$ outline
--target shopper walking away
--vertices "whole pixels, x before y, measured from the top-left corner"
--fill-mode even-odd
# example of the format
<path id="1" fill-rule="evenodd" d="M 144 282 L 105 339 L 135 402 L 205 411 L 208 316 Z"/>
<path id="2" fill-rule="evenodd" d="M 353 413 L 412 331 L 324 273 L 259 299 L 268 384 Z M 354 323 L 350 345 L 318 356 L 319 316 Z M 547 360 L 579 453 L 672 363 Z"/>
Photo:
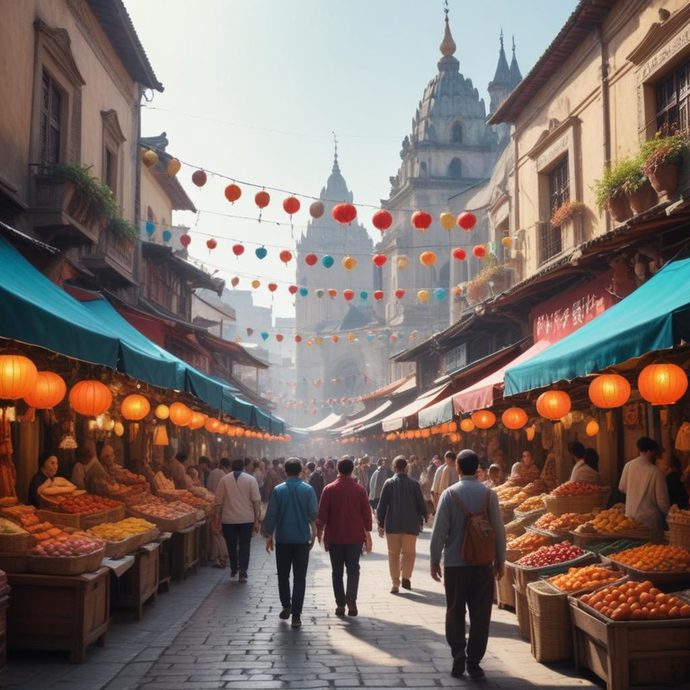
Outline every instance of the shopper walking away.
<path id="1" fill-rule="evenodd" d="M 264 525 L 267 553 L 271 552 L 275 545 L 279 592 L 282 608 L 279 618 L 286 620 L 292 615 L 292 628 L 302 627 L 301 618 L 306 586 L 306 576 L 310 553 L 316 537 L 316 522 L 318 506 L 315 491 L 299 477 L 303 467 L 299 458 L 290 458 L 285 462 L 286 481 L 274 488 L 269 502 Z M 290 575 L 291 569 L 293 574 L 293 584 L 292 595 L 290 588 Z"/>
<path id="2" fill-rule="evenodd" d="M 388 465 L 388 459 L 384 457 L 381 457 L 378 462 L 378 467 L 371 477 L 369 491 L 369 502 L 373 510 L 377 509 L 378 504 L 383 487 L 386 481 L 394 475 Z"/>
<path id="3" fill-rule="evenodd" d="M 207 482 L 207 486 L 208 490 L 214 493 L 221 479 L 230 471 L 231 463 L 229 459 L 223 456 L 220 461 L 219 465 L 214 467 L 210 472 Z"/>
<path id="4" fill-rule="evenodd" d="M 372 526 L 372 515 L 365 489 L 351 478 L 355 463 L 345 455 L 337 464 L 338 478 L 324 488 L 319 507 L 317 523 L 319 541 L 324 543 L 324 547 L 329 553 L 332 569 L 332 581 L 336 605 L 335 614 L 343 617 L 346 604 L 349 616 L 358 615 L 357 600 L 360 568 L 359 561 L 364 545 L 371 550 L 370 533 Z M 347 572 L 347 586 L 343 587 L 343 574 L 345 568 Z"/>
<path id="5" fill-rule="evenodd" d="M 670 508 L 669 496 L 664 474 L 655 465 L 656 460 L 660 453 L 659 443 L 648 437 L 641 437 L 637 442 L 639 456 L 629 462 L 624 466 L 619 485 L 619 490 L 626 496 L 625 503 L 625 514 L 641 522 L 651 531 L 652 541 L 656 543 L 661 543 L 663 539 L 664 523 L 665 517 Z"/>
<path id="6" fill-rule="evenodd" d="M 391 593 L 398 594 L 401 582 L 404 589 L 411 590 L 411 580 L 416 554 L 416 543 L 419 532 L 427 517 L 427 510 L 419 482 L 407 475 L 408 464 L 404 456 L 397 456 L 393 463 L 394 477 L 385 481 L 377 509 L 378 532 L 380 537 L 386 536 L 388 549 L 389 567 L 392 584 Z"/>
<path id="7" fill-rule="evenodd" d="M 222 531 L 220 516 L 216 514 L 211 525 L 211 558 L 213 562 L 212 567 L 226 569 L 229 556 L 227 544 Z M 231 465 L 230 460 L 224 457 L 220 461 L 220 466 L 210 471 L 208 481 L 208 490 L 214 493 L 221 479 L 230 471 Z"/>
<path id="8" fill-rule="evenodd" d="M 458 482 L 459 479 L 456 467 L 456 454 L 452 451 L 447 451 L 444 455 L 444 465 L 438 468 L 434 475 L 431 491 L 432 498 L 436 507 L 437 507 L 441 496 L 444 490 L 450 486 Z"/>
<path id="9" fill-rule="evenodd" d="M 324 474 L 323 465 L 317 465 L 309 478 L 309 484 L 315 492 L 317 501 L 320 501 L 321 495 L 325 485 L 325 481 Z"/>
<path id="10" fill-rule="evenodd" d="M 221 521 L 223 533 L 227 546 L 231 568 L 231 578 L 239 574 L 239 582 L 247 582 L 251 539 L 254 532 L 258 532 L 261 512 L 261 503 L 258 485 L 254 477 L 244 472 L 244 459 L 235 459 L 232 464 L 232 471 L 221 479 L 216 490 L 216 512 Z"/>
<path id="11" fill-rule="evenodd" d="M 266 502 L 270 500 L 270 496 L 275 487 L 284 481 L 286 477 L 284 470 L 280 465 L 280 460 L 274 458 L 271 469 L 267 473 L 264 482 L 264 494 Z"/>
<path id="12" fill-rule="evenodd" d="M 430 570 L 432 578 L 437 581 L 444 579 L 447 605 L 446 618 L 446 637 L 453 656 L 452 677 L 460 677 L 466 670 L 471 678 L 480 678 L 485 675 L 480 665 L 487 647 L 495 578 L 500 579 L 503 575 L 506 550 L 506 538 L 496 493 L 480 483 L 475 476 L 479 462 L 478 456 L 472 450 L 463 450 L 456 459 L 461 480 L 444 491 L 439 502 L 430 542 Z M 469 641 L 465 636 L 465 608 L 469 609 L 470 622 Z M 442 553 L 444 560 L 443 576 L 441 568 Z"/>
<path id="13" fill-rule="evenodd" d="M 355 471 L 355 477 L 358 483 L 364 487 L 368 495 L 371 478 L 374 472 L 370 465 L 370 458 L 365 455 L 360 459 Z"/>

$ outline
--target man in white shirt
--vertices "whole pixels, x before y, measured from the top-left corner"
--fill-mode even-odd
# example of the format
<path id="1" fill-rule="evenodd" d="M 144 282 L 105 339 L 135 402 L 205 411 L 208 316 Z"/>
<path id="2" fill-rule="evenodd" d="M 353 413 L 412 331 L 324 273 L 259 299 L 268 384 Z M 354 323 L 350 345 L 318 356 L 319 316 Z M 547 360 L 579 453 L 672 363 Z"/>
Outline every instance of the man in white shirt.
<path id="1" fill-rule="evenodd" d="M 96 465 L 101 466 L 97 458 L 96 458 L 94 446 L 90 443 L 86 443 L 78 448 L 76 455 L 77 462 L 72 471 L 71 480 L 79 490 L 86 490 L 86 478 Z"/>
<path id="2" fill-rule="evenodd" d="M 626 464 L 623 470 L 619 485 L 619 490 L 626 495 L 625 508 L 626 515 L 631 517 L 643 523 L 652 532 L 652 542 L 661 543 L 663 539 L 664 519 L 670 508 L 667 486 L 664 475 L 654 464 L 661 450 L 656 441 L 647 437 L 641 437 L 637 442 L 637 447 L 640 455 Z"/>
<path id="3" fill-rule="evenodd" d="M 220 460 L 220 464 L 212 469 L 208 475 L 207 484 L 207 489 L 213 493 L 215 493 L 220 480 L 224 477 L 226 473 L 230 471 L 231 464 L 229 459 L 224 457 Z"/>
<path id="4" fill-rule="evenodd" d="M 216 513 L 220 519 L 229 554 L 232 578 L 239 573 L 239 582 L 246 582 L 249 562 L 251 537 L 254 532 L 258 532 L 261 512 L 261 501 L 258 483 L 252 475 L 244 472 L 244 459 L 235 459 L 232 464 L 232 471 L 224 476 L 218 484 L 215 494 Z"/>
<path id="5" fill-rule="evenodd" d="M 585 449 L 584 445 L 577 441 L 568 443 L 568 450 L 574 463 L 570 478 L 570 482 L 576 482 L 595 485 L 599 486 L 603 485 L 599 472 L 590 465 L 586 458 L 588 456 L 598 462 L 598 454 L 592 449 Z"/>
<path id="6" fill-rule="evenodd" d="M 459 481 L 459 476 L 456 467 L 456 454 L 452 451 L 447 451 L 444 456 L 445 465 L 438 468 L 434 476 L 431 491 L 432 499 L 434 503 L 434 507 L 437 507 L 441 495 L 446 488 L 455 484 Z"/>

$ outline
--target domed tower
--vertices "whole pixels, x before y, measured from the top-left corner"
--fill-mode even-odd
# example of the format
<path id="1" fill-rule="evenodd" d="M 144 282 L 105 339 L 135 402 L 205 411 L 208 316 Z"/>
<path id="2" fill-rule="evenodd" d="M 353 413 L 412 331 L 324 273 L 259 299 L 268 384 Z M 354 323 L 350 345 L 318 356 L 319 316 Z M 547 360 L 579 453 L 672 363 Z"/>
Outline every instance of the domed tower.
<path id="1" fill-rule="evenodd" d="M 428 84 L 413 118 L 411 134 L 403 140 L 400 154 L 402 162 L 396 175 L 392 177 L 390 198 L 381 203 L 393 214 L 394 224 L 382 239 L 380 251 L 388 255 L 389 260 L 384 268 L 382 281 L 388 302 L 386 308 L 386 321 L 392 327 L 408 326 L 423 334 L 448 326 L 449 312 L 448 303 L 432 301 L 417 305 L 417 289 L 449 288 L 450 251 L 455 241 L 454 231 L 448 232 L 439 227 L 438 216 L 447 209 L 450 197 L 489 178 L 499 153 L 497 133 L 486 122 L 487 114 L 485 104 L 471 80 L 460 73 L 455 44 L 446 11 L 443 39 L 440 45 L 441 58 L 438 63 L 438 71 Z M 435 222 L 425 234 L 411 227 L 410 218 L 413 211 L 420 209 L 431 213 Z M 418 256 L 431 245 L 438 246 L 439 260 L 434 267 L 421 266 Z M 396 266 L 396 258 L 401 255 L 409 257 L 409 268 L 400 271 Z M 397 287 L 407 290 L 403 301 L 396 300 L 393 295 Z"/>

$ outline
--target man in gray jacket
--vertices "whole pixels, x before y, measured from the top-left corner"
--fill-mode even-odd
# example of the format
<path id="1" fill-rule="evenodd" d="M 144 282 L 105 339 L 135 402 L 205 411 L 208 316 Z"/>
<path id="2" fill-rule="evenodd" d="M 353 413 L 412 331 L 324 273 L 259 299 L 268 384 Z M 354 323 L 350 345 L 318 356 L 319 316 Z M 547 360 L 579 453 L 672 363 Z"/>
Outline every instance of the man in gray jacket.
<path id="1" fill-rule="evenodd" d="M 494 584 L 494 577 L 499 580 L 503 575 L 506 552 L 506 536 L 496 494 L 478 481 L 475 475 L 480 460 L 473 450 L 463 450 L 456 459 L 461 481 L 445 489 L 441 496 L 432 532 L 430 547 L 430 572 L 434 580 L 441 581 L 441 558 L 443 552 L 444 562 L 443 577 L 445 581 L 447 607 L 446 618 L 446 638 L 451 650 L 454 662 L 451 675 L 456 678 L 463 675 L 466 665 L 468 674 L 472 679 L 484 677 L 484 672 L 479 665 L 485 653 L 488 642 Z M 485 507 L 495 534 L 495 562 L 484 565 L 471 565 L 463 561 L 462 555 L 467 519 L 464 513 L 480 513 Z M 465 637 L 465 608 L 469 608 L 470 624 L 469 642 Z"/>
<path id="2" fill-rule="evenodd" d="M 427 517 L 427 510 L 419 482 L 407 475 L 407 461 L 404 456 L 397 456 L 393 462 L 394 477 L 387 480 L 383 486 L 377 509 L 377 516 L 379 536 L 383 537 L 385 532 L 388 547 L 389 567 L 392 583 L 391 593 L 398 594 L 400 585 L 402 572 L 402 587 L 411 591 L 411 578 L 416 556 L 416 542 L 420 529 Z"/>

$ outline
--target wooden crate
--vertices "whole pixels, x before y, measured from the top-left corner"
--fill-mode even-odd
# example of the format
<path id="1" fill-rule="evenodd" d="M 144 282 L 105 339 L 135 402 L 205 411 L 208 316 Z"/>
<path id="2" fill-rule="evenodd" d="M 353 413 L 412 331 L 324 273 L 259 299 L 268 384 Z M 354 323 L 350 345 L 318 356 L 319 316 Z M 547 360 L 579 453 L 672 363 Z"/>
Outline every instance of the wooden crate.
<path id="1" fill-rule="evenodd" d="M 110 595 L 110 577 L 108 568 L 101 568 L 97 571 L 76 576 L 60 576 L 25 574 L 9 574 L 8 579 L 12 592 L 8 616 L 8 648 L 16 650 L 65 650 L 70 652 L 70 662 L 83 663 L 86 659 L 86 647 L 94 641 L 100 646 L 104 646 L 109 623 Z"/>
<path id="2" fill-rule="evenodd" d="M 141 619 L 143 605 L 152 598 L 155 602 L 159 584 L 159 558 L 160 544 L 156 542 L 151 542 L 140 547 L 135 553 L 135 562 L 133 567 L 120 578 L 116 601 L 117 607 L 134 610 L 136 621 Z"/>
<path id="3" fill-rule="evenodd" d="M 518 628 L 520 636 L 527 641 L 531 641 L 531 631 L 529 606 L 526 594 L 522 593 L 514 585 L 515 597 L 515 606 L 518 624 Z"/>
<path id="4" fill-rule="evenodd" d="M 504 609 L 508 607 L 515 610 L 515 592 L 514 588 L 515 578 L 515 570 L 512 563 L 506 561 L 505 566 L 505 574 L 497 583 L 497 603 L 499 608 Z"/>
<path id="5" fill-rule="evenodd" d="M 574 597 L 569 597 L 569 601 L 573 633 L 575 663 L 577 670 L 581 667 L 590 669 L 606 683 L 607 690 L 626 690 L 630 687 L 641 685 L 653 687 L 690 680 L 690 619 L 642 621 L 605 621 Z"/>
<path id="6" fill-rule="evenodd" d="M 187 575 L 196 571 L 199 559 L 199 534 L 204 523 L 198 523 L 184 530 L 173 533 L 171 541 L 171 573 L 172 579 L 177 580 L 186 579 Z"/>
<path id="7" fill-rule="evenodd" d="M 168 592 L 170 588 L 171 576 L 171 544 L 172 534 L 168 532 L 162 532 L 156 541 L 160 544 L 159 553 L 159 575 L 158 592 Z"/>
<path id="8" fill-rule="evenodd" d="M 9 606 L 9 600 L 10 588 L 7 586 L 0 590 L 0 669 L 4 668 L 6 661 L 7 637 L 7 610 Z"/>

